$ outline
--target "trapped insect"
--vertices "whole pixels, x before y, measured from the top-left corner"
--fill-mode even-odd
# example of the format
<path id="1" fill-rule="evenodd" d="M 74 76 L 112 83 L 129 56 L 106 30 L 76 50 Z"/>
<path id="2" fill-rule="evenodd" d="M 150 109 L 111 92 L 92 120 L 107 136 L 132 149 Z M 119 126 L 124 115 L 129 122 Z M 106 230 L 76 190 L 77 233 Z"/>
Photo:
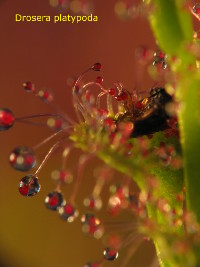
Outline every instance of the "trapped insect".
<path id="1" fill-rule="evenodd" d="M 116 123 L 123 121 L 133 121 L 134 127 L 131 137 L 135 137 L 152 134 L 156 132 L 165 130 L 169 128 L 167 121 L 170 117 L 166 110 L 166 104 L 172 102 L 172 97 L 166 92 L 164 88 L 157 87 L 150 90 L 150 96 L 149 96 L 134 103 L 131 98 L 131 94 L 127 92 L 128 98 L 124 104 L 125 108 L 124 114 L 120 114 L 118 118 L 116 119 Z"/>

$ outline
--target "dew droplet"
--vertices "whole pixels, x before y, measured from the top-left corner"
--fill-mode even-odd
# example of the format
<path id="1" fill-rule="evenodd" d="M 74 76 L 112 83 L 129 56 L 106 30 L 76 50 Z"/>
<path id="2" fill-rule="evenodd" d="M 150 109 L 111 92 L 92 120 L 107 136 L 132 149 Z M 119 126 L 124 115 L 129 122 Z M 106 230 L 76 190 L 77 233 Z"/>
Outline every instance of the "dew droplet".
<path id="1" fill-rule="evenodd" d="M 167 57 L 166 56 L 162 51 L 159 50 L 154 53 L 154 57 L 155 57 L 159 60 L 163 60 Z"/>
<path id="2" fill-rule="evenodd" d="M 33 196 L 37 194 L 40 190 L 41 186 L 40 185 L 39 180 L 35 175 L 29 174 L 21 179 L 19 185 L 19 191 L 21 195 L 26 196 Z"/>
<path id="3" fill-rule="evenodd" d="M 51 102 L 53 99 L 53 95 L 47 90 L 41 90 L 38 92 L 38 96 L 45 102 Z"/>
<path id="4" fill-rule="evenodd" d="M 114 96 L 116 91 L 115 90 L 114 88 L 110 88 L 108 91 L 108 93 L 112 96 Z"/>
<path id="5" fill-rule="evenodd" d="M 71 172 L 70 171 L 61 169 L 62 170 L 54 170 L 51 174 L 52 179 L 56 180 L 62 183 L 71 183 L 73 179 L 73 176 Z"/>
<path id="6" fill-rule="evenodd" d="M 92 68 L 94 71 L 100 71 L 102 69 L 102 65 L 99 63 L 95 63 Z"/>
<path id="7" fill-rule="evenodd" d="M 111 193 L 115 194 L 121 199 L 128 197 L 129 191 L 129 187 L 127 185 L 115 184 L 113 185 L 111 185 L 110 188 Z"/>
<path id="8" fill-rule="evenodd" d="M 164 69 L 164 71 L 167 67 L 167 65 L 165 61 L 161 60 L 156 60 L 152 63 L 154 64 L 152 65 L 156 67 L 158 71 L 162 69 Z"/>
<path id="9" fill-rule="evenodd" d="M 105 249 L 103 253 L 105 259 L 111 261 L 112 261 L 118 258 L 118 251 L 114 248 L 109 247 L 105 248 Z"/>
<path id="10" fill-rule="evenodd" d="M 155 60 L 153 62 L 153 67 L 154 65 L 157 69 L 157 71 L 160 71 L 162 69 L 166 69 L 167 65 L 165 61 L 165 60 L 167 57 L 167 55 L 165 54 L 160 50 L 156 51 L 154 54 Z"/>
<path id="11" fill-rule="evenodd" d="M 104 233 L 103 228 L 101 224 L 101 221 L 96 217 L 92 214 L 83 214 L 81 218 L 82 225 L 82 229 L 84 233 L 92 235 L 96 238 L 101 238 L 103 234 Z"/>
<path id="12" fill-rule="evenodd" d="M 79 214 L 75 207 L 71 204 L 70 203 L 66 203 L 66 204 L 58 209 L 59 213 L 63 219 L 67 220 L 68 222 L 72 222 L 77 218 Z"/>
<path id="13" fill-rule="evenodd" d="M 54 210 L 54 211 L 58 209 L 58 207 L 62 206 L 63 204 L 63 196 L 60 192 L 54 191 L 50 193 L 45 197 L 45 204 L 48 209 Z"/>
<path id="14" fill-rule="evenodd" d="M 6 108 L 2 108 L 1 110 L 0 108 L 0 131 L 8 130 L 9 129 L 14 125 L 15 119 L 14 115 L 13 114 L 10 110 Z"/>
<path id="15" fill-rule="evenodd" d="M 56 118 L 58 119 L 53 118 L 49 118 L 47 121 L 47 126 L 53 130 L 56 131 L 58 131 L 62 129 L 66 126 L 64 122 L 63 121 L 63 120 Z"/>
<path id="16" fill-rule="evenodd" d="M 9 160 L 10 165 L 15 169 L 21 171 L 27 171 L 31 169 L 35 166 L 36 162 L 35 156 L 33 151 L 31 148 L 24 146 L 20 146 L 16 148 L 10 153 Z"/>
<path id="17" fill-rule="evenodd" d="M 103 77 L 99 76 L 96 78 L 96 83 L 97 83 L 101 84 L 103 81 Z"/>
<path id="18" fill-rule="evenodd" d="M 34 92 L 35 90 L 35 85 L 31 82 L 30 81 L 23 83 L 23 85 L 24 89 L 28 92 Z"/>
<path id="19" fill-rule="evenodd" d="M 100 210 L 102 206 L 102 201 L 100 197 L 89 196 L 91 197 L 84 199 L 84 206 L 85 206 L 93 210 L 93 209 L 98 210 Z"/>
<path id="20" fill-rule="evenodd" d="M 198 3 L 196 3 L 193 7 L 193 11 L 195 14 L 200 15 L 200 4 Z"/>

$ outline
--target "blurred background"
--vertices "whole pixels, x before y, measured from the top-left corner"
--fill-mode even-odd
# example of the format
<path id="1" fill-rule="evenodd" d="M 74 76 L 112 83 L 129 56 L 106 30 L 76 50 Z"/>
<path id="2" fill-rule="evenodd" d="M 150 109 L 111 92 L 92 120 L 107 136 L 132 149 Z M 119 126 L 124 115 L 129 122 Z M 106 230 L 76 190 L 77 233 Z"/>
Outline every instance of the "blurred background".
<path id="1" fill-rule="evenodd" d="M 1 0 L 0 5 L 0 30 L 1 34 L 0 49 L 1 56 L 0 73 L 1 80 L 0 91 L 0 107 L 6 107 L 12 110 L 17 117 L 46 112 L 51 112 L 51 108 L 23 90 L 22 84 L 26 81 L 33 81 L 38 89 L 47 88 L 53 92 L 55 104 L 71 117 L 76 118 L 72 104 L 71 89 L 67 84 L 68 77 L 75 77 L 96 62 L 101 62 L 103 66 L 103 75 L 106 87 L 111 87 L 115 81 L 122 81 L 128 90 L 134 89 L 138 67 L 135 61 L 135 49 L 141 45 L 156 49 L 156 45 L 147 21 L 143 18 L 123 21 L 117 18 L 114 10 L 115 0 L 92 0 L 95 9 L 93 14 L 98 15 L 99 21 L 95 23 L 81 23 L 77 24 L 65 23 L 41 23 L 15 22 L 15 14 L 30 15 L 48 15 L 52 17 L 60 11 L 49 4 L 49 0 Z M 76 220 L 73 224 L 69 224 L 59 218 L 57 214 L 46 209 L 44 203 L 44 197 L 56 187 L 50 176 L 51 170 L 59 168 L 61 156 L 59 154 L 50 159 L 40 174 L 40 178 L 42 186 L 41 192 L 34 198 L 23 198 L 18 191 L 18 182 L 25 174 L 17 172 L 9 166 L 8 157 L 11 150 L 17 146 L 22 145 L 33 146 L 51 134 L 48 129 L 20 124 L 16 124 L 10 131 L 0 133 L 0 205 L 1 209 L 0 222 L 0 252 L 1 266 L 6 267 L 80 267 L 90 260 L 101 259 L 104 246 L 103 241 L 85 237 L 81 230 L 80 221 Z M 147 241 L 134 256 L 128 266 L 146 267 L 150 265 L 154 257 L 154 251 L 152 243 Z M 76 204 L 81 206 L 83 198 L 90 194 L 94 185 L 93 168 L 98 163 L 95 159 L 86 169 Z M 141 80 L 141 89 L 151 88 L 154 82 L 146 75 Z M 68 164 L 73 167 L 76 163 L 80 152 L 74 151 Z M 120 252 L 119 262 L 106 262 L 105 266 L 119 266 L 125 251 Z M 39 161 L 49 149 L 47 145 L 39 151 Z M 65 195 L 69 194 L 74 185 L 65 188 Z M 105 189 L 104 198 L 107 194 Z M 100 214 L 105 212 L 105 208 Z"/>

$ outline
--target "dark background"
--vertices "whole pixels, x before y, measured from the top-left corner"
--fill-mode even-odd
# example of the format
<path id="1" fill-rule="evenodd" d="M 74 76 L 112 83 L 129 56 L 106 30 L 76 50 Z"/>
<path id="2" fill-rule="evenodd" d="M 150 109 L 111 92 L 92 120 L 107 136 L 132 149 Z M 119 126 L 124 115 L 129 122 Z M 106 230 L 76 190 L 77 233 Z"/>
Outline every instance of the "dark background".
<path id="1" fill-rule="evenodd" d="M 22 87 L 23 82 L 29 80 L 34 82 L 38 88 L 48 87 L 53 91 L 56 104 L 71 117 L 75 118 L 71 97 L 71 88 L 66 85 L 66 78 L 76 76 L 95 62 L 101 62 L 103 66 L 103 73 L 105 85 L 109 87 L 116 81 L 122 81 L 128 89 L 133 90 L 138 66 L 134 59 L 135 49 L 140 45 L 144 45 L 153 49 L 157 48 L 146 20 L 141 18 L 123 22 L 116 18 L 114 11 L 115 0 L 94 0 L 95 10 L 94 14 L 98 15 L 99 23 L 82 23 L 76 24 L 64 23 L 29 23 L 15 22 L 15 13 L 26 15 L 56 15 L 57 11 L 49 5 L 48 0 L 5 0 L 0 2 L 0 56 L 1 60 L 0 69 L 0 107 L 9 107 L 17 117 L 27 115 L 51 111 L 50 107 L 24 91 Z M 9 152 L 18 145 L 26 145 L 33 146 L 50 134 L 48 130 L 38 127 L 16 124 L 14 128 L 7 132 L 0 132 L 0 206 L 1 210 L 0 221 L 0 255 L 3 262 L 1 266 L 26 267 L 77 267 L 82 266 L 89 260 L 101 259 L 103 247 L 102 242 L 87 238 L 81 233 L 80 224 L 78 220 L 73 224 L 68 224 L 59 219 L 57 215 L 47 210 L 43 204 L 45 195 L 56 187 L 50 177 L 51 170 L 59 166 L 60 157 L 54 157 L 48 163 L 40 175 L 42 189 L 38 197 L 26 199 L 18 194 L 18 182 L 22 175 L 10 167 L 8 161 Z M 138 252 L 129 266 L 135 266 L 144 267 L 149 266 L 154 252 L 151 244 L 146 243 Z M 91 192 L 94 183 L 92 175 L 93 167 L 89 165 L 84 175 L 87 182 L 82 184 L 78 202 Z M 141 89 L 150 88 L 153 83 L 146 74 L 141 81 Z M 70 160 L 70 164 L 76 164 L 78 152 L 75 151 Z M 43 157 L 49 146 L 40 149 L 40 156 Z M 116 262 L 104 266 L 120 266 L 120 262 Z M 66 196 L 70 191 L 72 187 L 66 188 Z M 118 259 L 122 260 L 124 251 Z M 83 187 L 87 183 L 87 188 Z"/>

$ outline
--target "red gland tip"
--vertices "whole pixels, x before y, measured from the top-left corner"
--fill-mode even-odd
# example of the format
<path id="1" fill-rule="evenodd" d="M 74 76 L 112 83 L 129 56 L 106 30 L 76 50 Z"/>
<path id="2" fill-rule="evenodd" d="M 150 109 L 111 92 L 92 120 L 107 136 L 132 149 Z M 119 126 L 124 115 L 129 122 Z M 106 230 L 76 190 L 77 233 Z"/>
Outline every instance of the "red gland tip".
<path id="1" fill-rule="evenodd" d="M 108 93 L 112 96 L 116 95 L 115 94 L 115 89 L 114 88 L 110 88 L 108 91 Z"/>
<path id="2" fill-rule="evenodd" d="M 99 76 L 96 78 L 96 83 L 97 83 L 101 84 L 103 81 L 103 77 Z"/>
<path id="3" fill-rule="evenodd" d="M 34 92 L 35 90 L 35 85 L 31 82 L 30 81 L 23 83 L 23 85 L 24 89 L 28 92 Z"/>
<path id="4" fill-rule="evenodd" d="M 10 110 L 6 108 L 2 108 L 1 110 L 0 108 L 0 131 L 8 130 L 10 128 L 14 125 L 15 119 L 14 115 L 13 114 Z"/>
<path id="5" fill-rule="evenodd" d="M 103 68 L 102 67 L 101 63 L 95 63 L 92 67 L 93 70 L 95 71 L 99 71 Z"/>
<path id="6" fill-rule="evenodd" d="M 114 98 L 118 101 L 123 101 L 127 99 L 128 97 L 128 95 L 126 93 L 122 92 L 122 93 Z"/>

